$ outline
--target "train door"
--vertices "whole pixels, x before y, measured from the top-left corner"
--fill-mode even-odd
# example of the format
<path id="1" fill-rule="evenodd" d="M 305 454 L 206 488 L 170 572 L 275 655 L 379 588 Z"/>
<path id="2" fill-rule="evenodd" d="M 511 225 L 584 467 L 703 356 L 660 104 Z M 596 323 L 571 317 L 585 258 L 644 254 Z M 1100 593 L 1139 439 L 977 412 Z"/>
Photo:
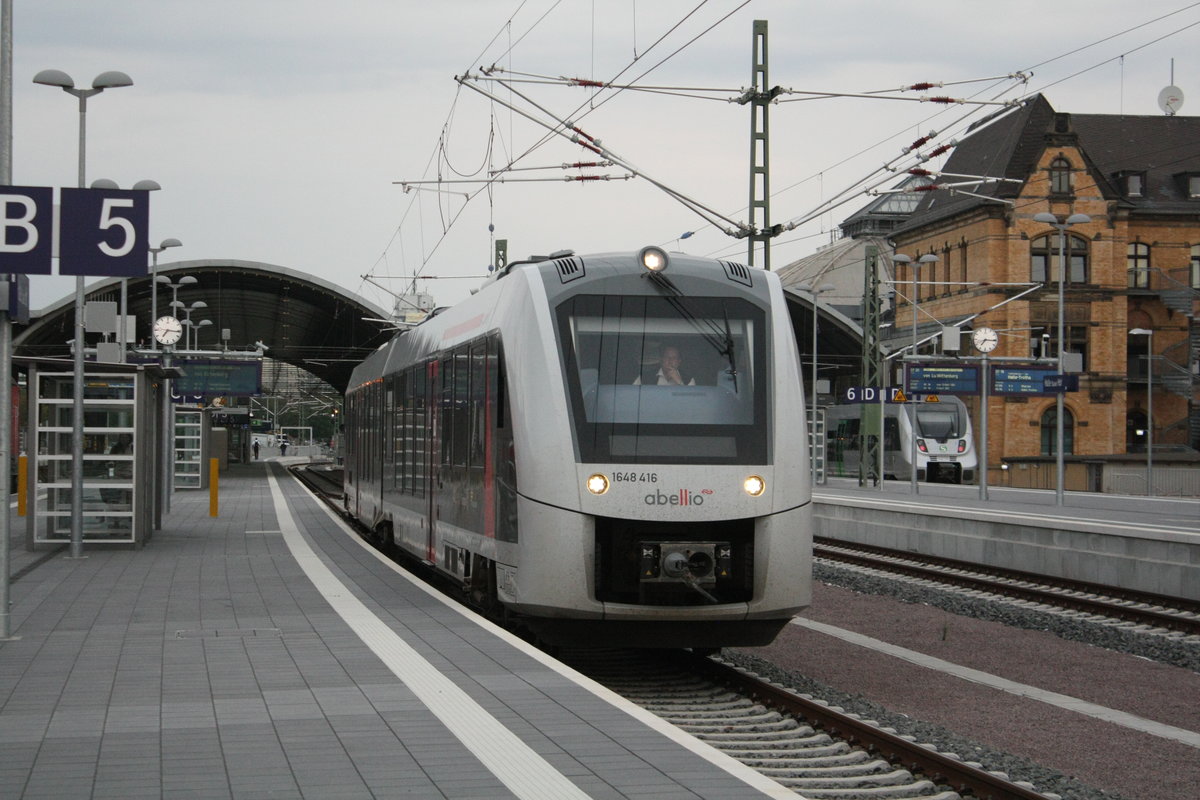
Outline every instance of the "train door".
<path id="1" fill-rule="evenodd" d="M 434 564 L 436 555 L 435 542 L 440 506 L 443 477 L 442 468 L 442 421 L 444 417 L 442 382 L 445 371 L 452 362 L 448 359 L 443 361 L 432 360 L 426 364 L 427 374 L 426 382 L 428 417 L 428 440 L 430 444 L 426 454 L 427 461 L 428 489 L 426 496 L 425 556 L 427 561 Z"/>

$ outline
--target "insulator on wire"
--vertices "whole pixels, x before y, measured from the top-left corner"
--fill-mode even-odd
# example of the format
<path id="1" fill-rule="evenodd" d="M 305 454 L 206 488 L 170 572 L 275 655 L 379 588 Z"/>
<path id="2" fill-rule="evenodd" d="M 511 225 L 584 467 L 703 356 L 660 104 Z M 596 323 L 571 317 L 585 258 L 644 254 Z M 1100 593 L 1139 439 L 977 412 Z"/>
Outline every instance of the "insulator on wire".
<path id="1" fill-rule="evenodd" d="M 931 176 L 935 173 L 921 168 L 914 168 L 907 170 L 908 174 L 919 176 Z"/>
<path id="2" fill-rule="evenodd" d="M 926 143 L 932 138 L 932 134 L 920 138 L 912 143 L 909 147 L 904 149 L 902 152 L 907 153 L 917 149 Z"/>
<path id="3" fill-rule="evenodd" d="M 954 142 L 941 146 L 933 150 L 928 153 L 928 158 L 932 158 L 943 154 L 952 149 L 955 143 Z"/>
<path id="4" fill-rule="evenodd" d="M 907 87 L 902 87 L 902 91 L 925 91 L 934 88 L 939 88 L 945 85 L 941 83 L 923 82 L 921 83 L 917 83 Z"/>

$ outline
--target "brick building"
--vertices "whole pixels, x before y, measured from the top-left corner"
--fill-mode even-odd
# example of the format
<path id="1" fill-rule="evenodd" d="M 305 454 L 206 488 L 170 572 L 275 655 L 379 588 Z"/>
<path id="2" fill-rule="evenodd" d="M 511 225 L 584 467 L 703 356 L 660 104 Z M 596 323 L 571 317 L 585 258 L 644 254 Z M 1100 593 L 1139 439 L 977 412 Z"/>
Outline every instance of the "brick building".
<path id="1" fill-rule="evenodd" d="M 919 354 L 940 353 L 942 326 L 958 326 L 965 332 L 987 326 L 999 332 L 999 344 L 990 356 L 1030 359 L 1058 354 L 1059 227 L 1034 217 L 1051 213 L 1061 223 L 1080 213 L 1091 219 L 1065 227 L 1067 280 L 1063 286 L 1065 343 L 1079 365 L 1079 391 L 1065 395 L 1064 452 L 1070 460 L 1144 452 L 1147 426 L 1147 348 L 1152 349 L 1152 422 L 1156 457 L 1170 445 L 1200 447 L 1200 117 L 1088 115 L 1057 112 L 1041 95 L 978 124 L 956 147 L 929 191 L 912 178 L 841 223 L 846 239 L 779 271 L 786 284 L 834 282 L 844 304 L 862 296 L 862 268 L 869 245 L 880 254 L 884 350 L 893 355 L 911 346 L 913 269 L 917 269 Z M 993 480 L 1003 460 L 1054 456 L 1057 401 L 1052 397 L 992 397 L 989 404 L 989 458 Z M 853 384 L 857 365 L 828 365 Z M 961 351 L 946 356 L 980 356 L 964 334 Z M 980 398 L 964 398 L 978 422 Z M 895 252 L 911 257 L 912 266 L 890 261 Z M 939 260 L 917 267 L 920 257 L 932 254 Z"/>
<path id="2" fill-rule="evenodd" d="M 1065 254 L 1067 280 L 1063 286 L 1065 347 L 1080 360 L 1079 391 L 1065 395 L 1065 455 L 1102 456 L 1144 450 L 1147 424 L 1147 349 L 1153 349 L 1153 443 L 1200 446 L 1200 400 L 1197 368 L 1200 352 L 1200 172 L 1200 117 L 1088 115 L 1057 112 L 1039 95 L 1018 109 L 983 124 L 956 147 L 934 185 L 962 183 L 964 175 L 997 179 L 956 192 L 951 189 L 927 191 L 911 215 L 888 234 L 896 252 L 911 256 L 913 264 L 894 263 L 893 346 L 902 343 L 912 324 L 911 281 L 917 268 L 919 339 L 971 317 L 968 327 L 989 327 L 1001 333 L 993 356 L 1032 357 L 1058 354 L 1059 259 Z M 1056 407 L 1054 397 L 996 397 L 989 404 L 989 452 L 993 469 L 1005 458 L 1054 455 Z M 1078 214 L 1091 218 L 1062 228 L 1034 218 L 1048 213 L 1061 223 Z M 938 262 L 916 267 L 920 255 L 938 255 Z M 919 352 L 934 353 L 935 336 Z M 977 355 L 965 336 L 963 354 Z"/>

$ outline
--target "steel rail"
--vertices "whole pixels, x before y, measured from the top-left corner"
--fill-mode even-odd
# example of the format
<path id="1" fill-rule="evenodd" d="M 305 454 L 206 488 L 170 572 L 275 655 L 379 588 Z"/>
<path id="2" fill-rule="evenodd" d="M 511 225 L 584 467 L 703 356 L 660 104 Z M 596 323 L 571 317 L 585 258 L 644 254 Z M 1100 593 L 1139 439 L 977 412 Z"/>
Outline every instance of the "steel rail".
<path id="1" fill-rule="evenodd" d="M 831 560 L 940 582 L 1157 627 L 1193 635 L 1200 635 L 1200 603 L 1191 600 L 1003 568 L 820 537 L 814 537 L 814 556 Z M 1135 608 L 1125 603 L 1136 603 L 1157 608 Z M 832 548 L 843 548 L 859 552 L 847 553 Z M 902 559 L 911 563 L 898 563 L 886 559 Z M 951 570 L 962 570 L 973 574 L 959 574 Z M 1013 581 L 1037 585 L 1013 585 Z M 1179 616 L 1180 612 L 1193 616 Z"/>

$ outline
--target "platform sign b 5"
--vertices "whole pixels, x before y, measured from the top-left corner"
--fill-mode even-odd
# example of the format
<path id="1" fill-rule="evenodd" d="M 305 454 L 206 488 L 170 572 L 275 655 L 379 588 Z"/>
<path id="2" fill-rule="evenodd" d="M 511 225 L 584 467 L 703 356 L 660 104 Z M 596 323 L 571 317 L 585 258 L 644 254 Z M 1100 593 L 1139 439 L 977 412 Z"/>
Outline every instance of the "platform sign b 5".
<path id="1" fill-rule="evenodd" d="M 65 189 L 61 190 L 59 275 L 135 277 L 146 275 L 148 269 L 148 192 L 143 190 L 89 189 Z"/>
<path id="2" fill-rule="evenodd" d="M 52 271 L 53 228 L 53 190 L 48 187 L 27 187 L 5 186 L 0 188 L 0 273 L 49 275 Z"/>

